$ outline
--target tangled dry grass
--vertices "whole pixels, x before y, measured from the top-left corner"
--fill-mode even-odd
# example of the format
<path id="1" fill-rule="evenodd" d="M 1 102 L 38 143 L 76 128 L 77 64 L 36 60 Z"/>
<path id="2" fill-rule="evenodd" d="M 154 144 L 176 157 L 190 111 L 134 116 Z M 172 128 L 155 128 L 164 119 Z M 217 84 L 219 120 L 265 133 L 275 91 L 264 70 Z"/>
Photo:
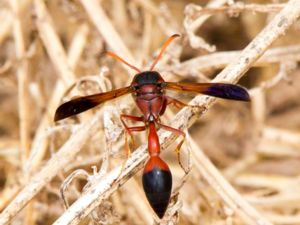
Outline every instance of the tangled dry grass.
<path id="1" fill-rule="evenodd" d="M 300 153 L 300 116 L 300 70 L 297 63 L 300 59 L 299 30 L 300 1 L 251 0 L 238 2 L 233 0 L 190 1 L 186 0 L 170 1 L 113 0 L 109 1 L 85 0 L 11 0 L 0 2 L 0 154 L 1 158 L 0 197 L 0 224 L 151 224 L 287 224 L 300 224 Z M 140 181 L 140 171 L 147 156 L 145 133 L 135 136 L 134 152 L 127 161 L 120 175 L 120 170 L 125 159 L 123 129 L 118 116 L 122 112 L 138 114 L 130 95 L 107 103 L 103 106 L 57 124 L 53 123 L 54 111 L 60 103 L 75 96 L 103 92 L 126 85 L 132 80 L 133 72 L 116 61 L 100 55 L 108 48 L 140 68 L 147 68 L 163 42 L 173 33 L 180 33 L 182 37 L 170 46 L 157 68 L 166 80 L 195 82 L 222 81 L 242 84 L 248 88 L 252 99 L 250 104 L 232 102 L 201 96 L 193 96 L 180 93 L 169 93 L 191 104 L 198 104 L 203 108 L 185 108 L 179 112 L 172 108 L 167 111 L 162 120 L 166 123 L 184 130 L 189 135 L 181 153 L 185 163 L 192 168 L 186 177 L 182 171 L 172 150 L 177 138 L 166 132 L 159 132 L 164 158 L 170 165 L 175 181 L 171 204 L 164 219 L 160 222 L 152 212 L 143 193 Z M 70 207 L 66 211 L 61 196 L 62 191 Z"/>

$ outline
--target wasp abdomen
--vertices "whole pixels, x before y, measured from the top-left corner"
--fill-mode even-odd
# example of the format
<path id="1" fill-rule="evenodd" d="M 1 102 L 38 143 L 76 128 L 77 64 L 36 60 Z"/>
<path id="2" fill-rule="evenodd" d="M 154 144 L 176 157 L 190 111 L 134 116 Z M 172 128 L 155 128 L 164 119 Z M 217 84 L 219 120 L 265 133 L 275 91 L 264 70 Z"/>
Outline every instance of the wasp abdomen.
<path id="1" fill-rule="evenodd" d="M 144 191 L 149 202 L 151 206 L 160 219 L 163 217 L 166 211 L 170 199 L 172 187 L 172 176 L 170 171 L 166 163 L 157 156 L 155 156 L 150 158 L 145 167 L 142 180 L 143 184 Z"/>

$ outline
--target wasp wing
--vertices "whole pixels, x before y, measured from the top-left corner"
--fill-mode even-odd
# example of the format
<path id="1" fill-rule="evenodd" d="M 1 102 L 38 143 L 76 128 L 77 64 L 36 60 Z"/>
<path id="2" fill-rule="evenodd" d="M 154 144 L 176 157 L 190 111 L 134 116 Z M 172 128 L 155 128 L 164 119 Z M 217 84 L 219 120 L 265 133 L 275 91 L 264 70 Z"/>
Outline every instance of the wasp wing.
<path id="1" fill-rule="evenodd" d="M 133 89 L 129 86 L 127 87 L 126 87 L 107 92 L 92 95 L 76 98 L 65 103 L 64 103 L 58 107 L 55 113 L 54 121 L 58 121 L 63 119 L 80 113 L 90 109 L 104 102 L 121 96 L 127 94 L 132 93 Z"/>
<path id="2" fill-rule="evenodd" d="M 238 85 L 223 83 L 195 83 L 173 82 L 166 82 L 166 84 L 165 88 L 171 90 L 175 90 L 191 92 L 199 93 L 207 95 L 221 98 L 228 99 L 243 101 L 250 101 L 250 97 L 246 89 Z"/>

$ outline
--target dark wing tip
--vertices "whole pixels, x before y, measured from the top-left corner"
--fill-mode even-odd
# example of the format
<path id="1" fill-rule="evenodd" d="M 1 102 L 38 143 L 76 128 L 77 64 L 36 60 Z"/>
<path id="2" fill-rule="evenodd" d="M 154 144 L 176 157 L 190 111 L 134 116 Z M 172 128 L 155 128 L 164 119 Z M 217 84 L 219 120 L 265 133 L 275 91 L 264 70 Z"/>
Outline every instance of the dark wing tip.
<path id="1" fill-rule="evenodd" d="M 63 111 L 62 106 L 64 105 L 60 105 L 57 109 L 55 113 L 54 120 L 54 122 L 56 122 L 63 119 L 67 117 L 66 115 L 65 117 Z"/>
<path id="2" fill-rule="evenodd" d="M 248 92 L 245 88 L 242 87 L 237 85 L 233 85 L 232 90 L 231 88 L 232 93 L 236 98 L 236 100 L 245 101 L 251 101 L 250 96 Z"/>
<path id="3" fill-rule="evenodd" d="M 58 121 L 74 115 L 76 115 L 83 112 L 88 110 L 108 100 L 110 100 L 132 92 L 134 90 L 129 86 L 127 87 L 126 87 L 107 92 L 91 95 L 77 98 L 62 104 L 57 109 L 55 113 L 54 120 L 54 121 Z"/>
<path id="4" fill-rule="evenodd" d="M 60 116 L 58 112 L 56 110 L 54 117 L 54 122 L 56 122 L 62 119 L 61 117 L 60 119 Z"/>
<path id="5" fill-rule="evenodd" d="M 54 120 L 54 122 L 56 122 L 60 120 L 64 119 L 74 114 L 75 113 L 71 113 L 70 107 L 68 106 L 70 106 L 69 102 L 65 102 L 67 103 L 64 103 L 58 107 L 55 113 Z"/>
<path id="6" fill-rule="evenodd" d="M 240 86 L 232 84 L 216 83 L 209 87 L 206 94 L 208 94 L 216 97 L 220 97 L 220 98 L 236 100 L 241 101 L 250 101 L 250 97 L 248 91 L 244 88 Z"/>
<path id="7" fill-rule="evenodd" d="M 79 97 L 81 98 L 74 99 L 65 103 L 64 103 L 58 107 L 55 113 L 54 120 L 55 122 L 80 113 L 92 108 L 93 107 L 99 104 L 99 103 L 85 97 Z"/>
<path id="8" fill-rule="evenodd" d="M 245 89 L 244 88 L 245 93 L 243 101 L 247 101 L 250 102 L 251 100 L 251 98 L 247 90 Z"/>

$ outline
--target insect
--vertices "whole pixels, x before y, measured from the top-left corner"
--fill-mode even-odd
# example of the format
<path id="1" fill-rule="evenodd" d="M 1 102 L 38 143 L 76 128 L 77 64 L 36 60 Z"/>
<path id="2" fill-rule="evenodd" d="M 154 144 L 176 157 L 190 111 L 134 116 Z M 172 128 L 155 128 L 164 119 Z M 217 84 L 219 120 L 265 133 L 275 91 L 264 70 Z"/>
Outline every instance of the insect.
<path id="1" fill-rule="evenodd" d="M 199 93 L 211 96 L 227 99 L 245 101 L 250 101 L 249 93 L 243 88 L 237 85 L 222 83 L 193 83 L 171 82 L 166 82 L 158 72 L 154 71 L 154 67 L 158 62 L 168 45 L 179 35 L 175 34 L 168 39 L 162 47 L 159 54 L 156 58 L 148 71 L 141 71 L 117 55 L 111 52 L 107 52 L 107 54 L 117 59 L 130 67 L 137 72 L 129 86 L 106 92 L 77 98 L 60 105 L 56 111 L 54 120 L 57 121 L 78 114 L 94 107 L 109 100 L 131 93 L 136 103 L 142 114 L 141 116 L 136 116 L 123 114 L 119 115 L 126 132 L 131 135 L 132 132 L 136 132 L 148 130 L 148 150 L 150 158 L 145 165 L 142 180 L 144 191 L 151 206 L 159 218 L 163 218 L 170 200 L 172 185 L 172 177 L 171 172 L 167 164 L 160 158 L 160 145 L 156 129 L 161 128 L 183 137 L 182 141 L 177 145 L 176 150 L 178 154 L 185 137 L 185 133 L 181 130 L 170 127 L 161 123 L 160 118 L 164 113 L 168 105 L 172 104 L 178 107 L 188 106 L 184 103 L 165 94 L 166 90 L 184 91 L 188 92 Z M 126 120 L 138 122 L 143 122 L 144 126 L 134 126 L 130 127 L 126 124 Z"/>

